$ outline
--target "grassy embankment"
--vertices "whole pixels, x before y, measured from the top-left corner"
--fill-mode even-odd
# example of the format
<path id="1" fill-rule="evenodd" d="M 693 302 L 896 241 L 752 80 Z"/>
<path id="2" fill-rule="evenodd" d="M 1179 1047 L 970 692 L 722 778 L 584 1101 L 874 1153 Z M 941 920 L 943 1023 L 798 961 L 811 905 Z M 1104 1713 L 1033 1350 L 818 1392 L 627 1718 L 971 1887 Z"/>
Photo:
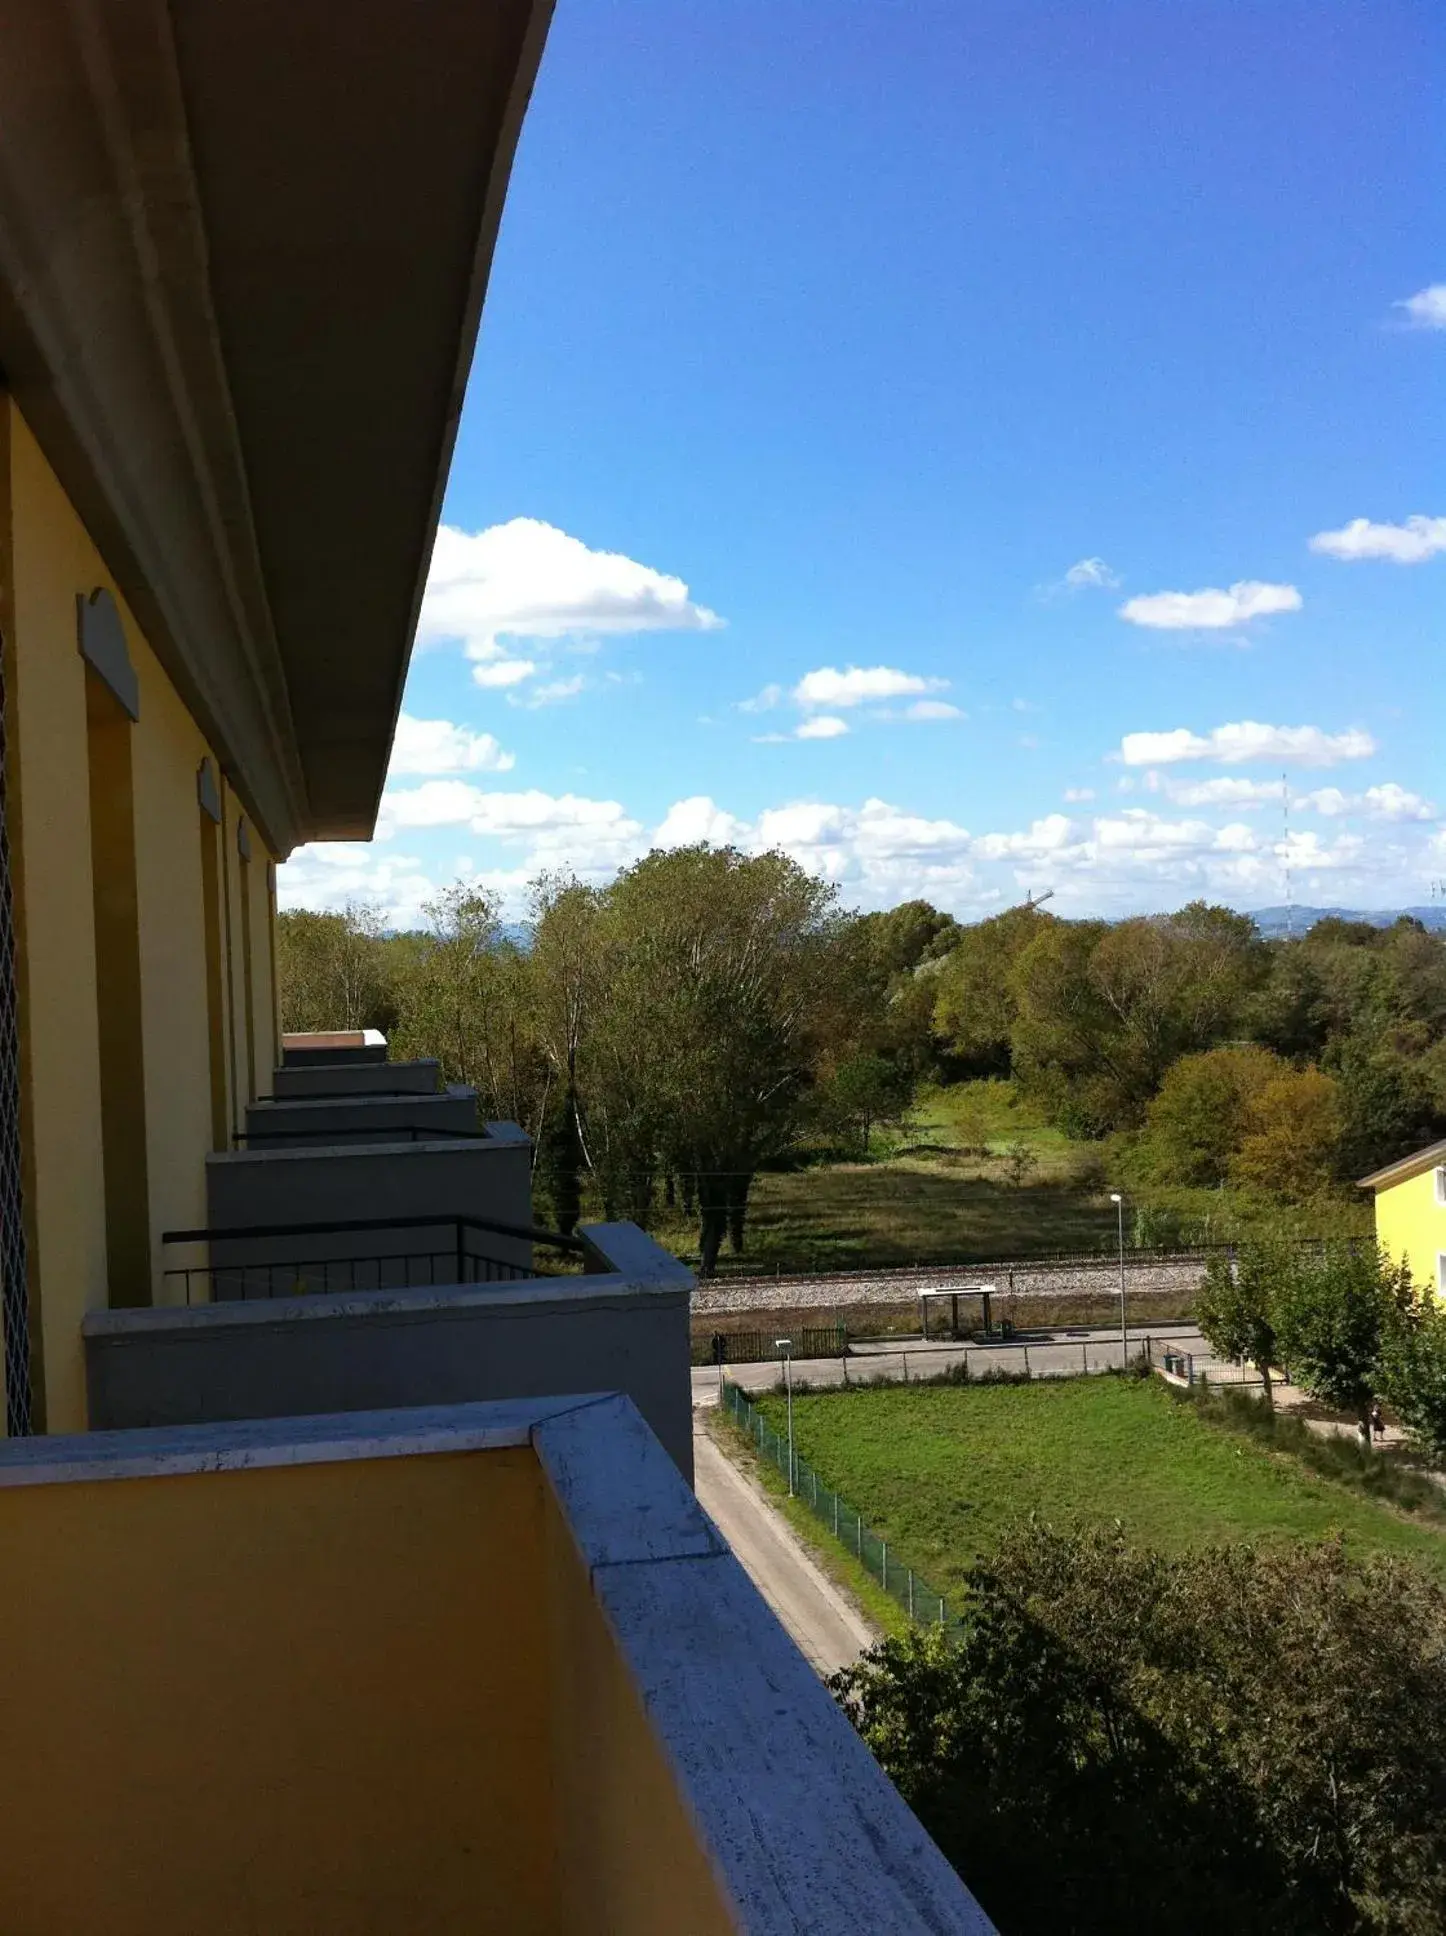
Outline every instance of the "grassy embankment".
<path id="1" fill-rule="evenodd" d="M 944 1591 L 957 1588 L 970 1564 L 987 1553 L 1006 1525 L 1034 1512 L 1058 1527 L 1119 1522 L 1134 1541 L 1169 1552 L 1235 1540 L 1322 1539 L 1339 1534 L 1355 1555 L 1383 1552 L 1414 1559 L 1446 1579 L 1446 1515 L 1438 1505 L 1410 1515 L 1310 1469 L 1297 1457 L 1215 1423 L 1155 1381 L 1099 1377 L 1008 1386 L 886 1388 L 795 1395 L 795 1432 L 799 1450 L 904 1560 Z M 782 1425 L 782 1400 L 762 1401 L 772 1424 Z M 814 1542 L 831 1544 L 819 1528 Z"/>
<path id="2" fill-rule="evenodd" d="M 751 1196 L 745 1254 L 720 1259 L 720 1270 L 762 1274 L 973 1262 L 1108 1249 L 1115 1239 L 1115 1211 L 1108 1194 L 1128 1156 L 1124 1144 L 1075 1141 L 1047 1123 L 1009 1082 L 990 1081 L 926 1088 L 901 1133 L 874 1137 L 868 1160 L 821 1160 L 756 1178 Z M 1286 1220 L 1309 1234 L 1366 1234 L 1370 1225 L 1369 1206 L 1346 1194 L 1291 1213 L 1236 1192 L 1142 1184 L 1128 1189 L 1131 1218 L 1142 1209 L 1166 1231 L 1179 1227 L 1206 1239 L 1229 1240 L 1263 1219 Z M 696 1260 L 696 1227 L 678 1211 L 661 1212 L 656 1235 L 685 1260 Z"/>

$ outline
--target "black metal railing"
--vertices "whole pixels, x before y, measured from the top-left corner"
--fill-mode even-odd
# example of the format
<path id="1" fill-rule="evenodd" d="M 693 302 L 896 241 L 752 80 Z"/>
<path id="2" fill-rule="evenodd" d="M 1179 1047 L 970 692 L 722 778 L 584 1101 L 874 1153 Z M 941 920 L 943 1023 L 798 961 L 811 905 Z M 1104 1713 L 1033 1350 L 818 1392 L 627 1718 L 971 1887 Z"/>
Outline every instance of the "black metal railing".
<path id="1" fill-rule="evenodd" d="M 323 1146 L 351 1140 L 379 1143 L 407 1141 L 460 1140 L 492 1140 L 487 1129 L 409 1125 L 377 1125 L 338 1129 L 322 1128 L 296 1128 L 234 1133 L 233 1145 L 251 1147 L 263 1144 L 288 1144 L 298 1146 Z"/>
<path id="2" fill-rule="evenodd" d="M 183 1285 L 185 1303 L 261 1299 L 303 1295 L 507 1282 L 610 1271 L 610 1262 L 585 1238 L 531 1226 L 469 1216 L 417 1216 L 168 1231 L 161 1235 L 162 1246 L 172 1251 L 188 1246 L 205 1249 L 205 1261 L 167 1265 L 161 1273 L 168 1293 Z"/>

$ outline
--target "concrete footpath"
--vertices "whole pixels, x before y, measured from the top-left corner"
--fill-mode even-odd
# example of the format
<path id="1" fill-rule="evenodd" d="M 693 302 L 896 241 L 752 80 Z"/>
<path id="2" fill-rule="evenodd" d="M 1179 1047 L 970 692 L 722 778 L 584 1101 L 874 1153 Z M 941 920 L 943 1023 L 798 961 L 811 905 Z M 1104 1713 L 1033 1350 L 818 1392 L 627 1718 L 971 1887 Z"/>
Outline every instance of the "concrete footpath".
<path id="1" fill-rule="evenodd" d="M 823 1677 L 848 1665 L 878 1637 L 868 1623 L 822 1571 L 764 1493 L 726 1458 L 694 1413 L 695 1490 L 699 1501 L 767 1602 L 816 1671 Z"/>
<path id="2" fill-rule="evenodd" d="M 879 1379 L 902 1380 L 933 1375 L 966 1361 L 975 1376 L 994 1369 L 1040 1377 L 1059 1377 L 1117 1369 L 1127 1360 L 1117 1327 L 1060 1330 L 1015 1343 L 990 1345 L 911 1341 L 896 1346 L 886 1341 L 860 1341 L 847 1359 L 793 1360 L 793 1378 L 819 1388 Z M 1183 1322 L 1156 1326 L 1130 1325 L 1130 1358 L 1150 1343 L 1157 1361 L 1163 1346 L 1200 1355 L 1208 1350 L 1195 1326 Z M 780 1362 L 772 1361 L 729 1365 L 726 1379 L 749 1393 L 772 1390 L 783 1376 Z M 719 1373 L 715 1366 L 692 1367 L 692 1397 L 695 1408 L 718 1403 Z"/>

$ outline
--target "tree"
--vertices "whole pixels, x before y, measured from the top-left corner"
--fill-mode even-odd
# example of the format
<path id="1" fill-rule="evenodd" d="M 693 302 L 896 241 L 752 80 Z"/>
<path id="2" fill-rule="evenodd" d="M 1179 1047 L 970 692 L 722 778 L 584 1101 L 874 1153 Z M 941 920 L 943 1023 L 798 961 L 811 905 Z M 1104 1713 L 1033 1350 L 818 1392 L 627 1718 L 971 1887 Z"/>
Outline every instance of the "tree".
<path id="1" fill-rule="evenodd" d="M 859 1053 L 839 1063 L 824 1090 L 820 1105 L 829 1118 L 857 1136 L 861 1155 L 867 1157 L 874 1127 L 899 1121 L 913 1099 L 913 1082 L 908 1071 L 880 1054 Z"/>
<path id="2" fill-rule="evenodd" d="M 1278 1277 L 1271 1308 L 1281 1360 L 1301 1387 L 1319 1400 L 1355 1415 L 1368 1438 L 1370 1410 L 1382 1388 L 1381 1368 L 1388 1343 L 1399 1326 L 1409 1321 L 1416 1302 L 1408 1265 L 1394 1263 L 1380 1246 L 1336 1241 L 1322 1245 L 1314 1253 L 1298 1253 Z"/>
<path id="3" fill-rule="evenodd" d="M 581 1212 L 581 1172 L 590 1158 L 583 1130 L 580 1071 L 584 1043 L 598 1006 L 601 969 L 598 939 L 598 898 L 595 890 L 564 874 L 542 874 L 533 884 L 531 902 L 531 945 L 527 953 L 528 978 L 538 1036 L 550 1075 L 539 1110 L 538 1173 L 550 1196 L 558 1228 L 570 1234 Z"/>
<path id="4" fill-rule="evenodd" d="M 1338 1086 L 1332 1078 L 1317 1069 L 1283 1071 L 1261 1086 L 1244 1104 L 1241 1139 L 1229 1167 L 1232 1180 L 1294 1202 L 1306 1199 L 1324 1190 L 1338 1173 L 1342 1126 L 1342 1116 Z"/>
<path id="5" fill-rule="evenodd" d="M 1415 1444 L 1435 1463 L 1446 1463 L 1446 1312 L 1429 1290 L 1416 1296 L 1411 1307 L 1386 1331 L 1377 1367 L 1381 1390 Z"/>
<path id="6" fill-rule="evenodd" d="M 384 928 L 381 912 L 365 902 L 350 902 L 338 912 L 286 911 L 277 920 L 277 958 L 283 1030 L 300 1032 L 352 1030 L 379 1025 L 388 1008 L 389 993 L 382 948 Z"/>
<path id="7" fill-rule="evenodd" d="M 1443 1115 L 1431 1094 L 1427 1070 L 1419 1060 L 1409 1058 L 1388 1046 L 1351 1035 L 1339 1048 L 1335 1069 L 1341 1113 L 1341 1166 L 1348 1175 L 1359 1175 L 1380 1168 L 1434 1140 L 1440 1133 Z"/>
<path id="8" fill-rule="evenodd" d="M 700 1221 L 700 1270 L 712 1273 L 725 1234 L 741 1244 L 749 1187 L 759 1165 L 788 1149 L 803 1121 L 819 1062 L 830 1043 L 852 1033 L 846 1022 L 855 960 L 848 921 L 837 910 L 835 890 L 780 853 L 753 854 L 701 845 L 651 854 L 619 876 L 600 896 L 597 936 L 606 996 L 599 1004 L 579 1065 L 592 1166 L 616 1162 L 647 1187 L 659 1169 L 695 1179 Z"/>
<path id="9" fill-rule="evenodd" d="M 1015 1068 L 1063 1126 L 1095 1134 L 1138 1123 L 1171 1064 L 1183 1055 L 1207 1048 L 1232 1031 L 1247 996 L 1265 970 L 1262 948 L 1249 917 L 1194 902 L 1174 915 L 1107 924 L 1102 922 L 1057 923 L 1036 936 L 1017 958 L 1009 977 L 1019 1012 L 1012 1037 Z"/>
<path id="10" fill-rule="evenodd" d="M 1277 1357 L 1275 1318 L 1278 1285 L 1289 1266 L 1288 1257 L 1277 1247 L 1250 1243 L 1241 1247 L 1235 1259 L 1218 1252 L 1208 1258 L 1205 1281 L 1195 1297 L 1194 1316 L 1202 1335 L 1219 1356 L 1237 1364 L 1251 1363 L 1260 1371 L 1266 1403 L 1273 1402 L 1271 1368 Z"/>
<path id="11" fill-rule="evenodd" d="M 831 1683 L 849 1717 L 993 1918 L 1017 1936 L 1035 1931 L 1240 1932 L 1301 1936 L 1308 1932 L 1424 1932 L 1446 1926 L 1446 1830 L 1439 1798 L 1446 1789 L 1446 1593 L 1422 1571 L 1392 1560 L 1353 1565 L 1335 1543 L 1221 1547 L 1169 1556 L 1130 1546 L 1117 1530 L 1062 1534 L 1034 1523 L 1017 1528 L 968 1576 L 957 1640 L 934 1628 L 883 1643 Z"/>
<path id="12" fill-rule="evenodd" d="M 1016 1138 L 1007 1145 L 1003 1153 L 1005 1173 L 1011 1186 L 1016 1189 L 1022 1188 L 1038 1166 L 1038 1156 L 1028 1144 Z"/>
<path id="13" fill-rule="evenodd" d="M 499 992 L 497 961 L 500 927 L 495 899 L 482 891 L 459 883 L 445 889 L 422 906 L 429 926 L 412 971 L 401 990 L 400 1015 L 407 1045 L 440 1059 L 445 1080 L 490 1088 Z"/>
<path id="14" fill-rule="evenodd" d="M 1004 1075 L 1010 1072 L 1013 1034 L 1020 1011 L 1010 972 L 1022 951 L 1040 934 L 1057 926 L 1055 918 L 1032 907 L 1019 907 L 959 930 L 947 955 L 926 979 L 934 997 L 934 1028 L 953 1059 L 972 1076 Z"/>
<path id="15" fill-rule="evenodd" d="M 923 961 L 938 959 L 953 949 L 963 932 L 956 920 L 921 899 L 902 903 L 889 910 L 860 916 L 856 924 L 860 940 L 885 990 L 896 977 L 912 973 Z"/>
<path id="16" fill-rule="evenodd" d="M 1289 1070 L 1280 1058 L 1263 1048 L 1231 1045 L 1183 1057 L 1166 1070 L 1159 1092 L 1149 1104 L 1144 1149 L 1152 1167 L 1170 1182 L 1214 1187 L 1224 1182 L 1243 1137 L 1249 1108 L 1269 1083 Z"/>

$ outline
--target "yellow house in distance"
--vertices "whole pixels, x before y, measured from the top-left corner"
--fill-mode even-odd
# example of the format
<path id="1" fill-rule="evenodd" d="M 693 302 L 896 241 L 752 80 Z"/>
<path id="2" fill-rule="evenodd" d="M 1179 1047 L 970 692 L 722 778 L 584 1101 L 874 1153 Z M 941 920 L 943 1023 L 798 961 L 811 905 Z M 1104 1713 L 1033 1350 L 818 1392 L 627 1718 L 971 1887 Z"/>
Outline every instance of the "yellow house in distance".
<path id="1" fill-rule="evenodd" d="M 1375 1192 L 1375 1222 L 1377 1238 L 1393 1259 L 1406 1257 L 1416 1282 L 1434 1287 L 1438 1294 L 1446 1293 L 1446 1141 L 1441 1141 L 1417 1151 L 1359 1180 L 1361 1186 Z"/>

